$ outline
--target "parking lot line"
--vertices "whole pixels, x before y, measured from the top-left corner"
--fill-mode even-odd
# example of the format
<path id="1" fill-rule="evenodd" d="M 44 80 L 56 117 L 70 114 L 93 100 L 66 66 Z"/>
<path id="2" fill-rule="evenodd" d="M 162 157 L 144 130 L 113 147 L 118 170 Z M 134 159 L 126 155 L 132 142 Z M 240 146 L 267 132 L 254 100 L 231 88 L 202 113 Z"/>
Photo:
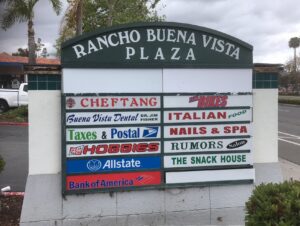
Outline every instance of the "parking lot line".
<path id="1" fill-rule="evenodd" d="M 278 131 L 278 133 L 279 133 L 293 137 L 297 137 L 295 138 L 300 139 L 300 136 L 295 135 L 287 133 L 283 133 L 285 132 Z"/>
<path id="2" fill-rule="evenodd" d="M 293 144 L 299 146 L 300 146 L 300 143 L 295 143 L 297 142 L 290 141 L 280 138 L 277 139 L 281 141 L 282 141 Z"/>

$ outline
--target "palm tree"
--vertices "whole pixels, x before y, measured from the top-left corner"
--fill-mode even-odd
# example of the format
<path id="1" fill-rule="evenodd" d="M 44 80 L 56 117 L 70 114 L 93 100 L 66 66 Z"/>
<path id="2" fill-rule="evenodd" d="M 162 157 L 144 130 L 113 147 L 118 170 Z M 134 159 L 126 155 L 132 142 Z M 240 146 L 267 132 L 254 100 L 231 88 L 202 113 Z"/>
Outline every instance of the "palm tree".
<path id="1" fill-rule="evenodd" d="M 18 23 L 27 22 L 28 30 L 28 40 L 29 60 L 29 64 L 36 64 L 35 55 L 35 40 L 34 36 L 35 34 L 33 25 L 34 13 L 34 7 L 39 0 L 0 0 L 0 4 L 3 4 L 5 7 L 5 11 L 1 19 L 1 25 L 4 30 L 9 28 L 18 21 Z M 57 15 L 60 13 L 62 4 L 60 0 L 50 0 L 53 8 Z"/>
<path id="2" fill-rule="evenodd" d="M 289 46 L 290 48 L 294 48 L 294 71 L 298 70 L 297 69 L 297 62 L 296 51 L 296 47 L 297 49 L 300 45 L 300 38 L 296 37 L 294 37 L 290 39 L 289 42 Z"/>
<path id="3" fill-rule="evenodd" d="M 82 33 L 82 29 L 83 25 L 82 20 L 83 12 L 83 0 L 68 0 L 69 5 L 67 9 L 61 24 L 61 33 L 63 32 L 62 30 L 66 23 L 71 23 L 76 25 L 76 35 L 81 35 Z"/>

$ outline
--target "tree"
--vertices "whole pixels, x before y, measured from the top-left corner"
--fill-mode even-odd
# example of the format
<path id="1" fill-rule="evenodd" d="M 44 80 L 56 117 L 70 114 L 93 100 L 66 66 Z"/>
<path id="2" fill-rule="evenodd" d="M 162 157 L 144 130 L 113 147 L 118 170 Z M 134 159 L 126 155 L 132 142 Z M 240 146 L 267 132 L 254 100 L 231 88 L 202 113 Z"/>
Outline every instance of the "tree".
<path id="1" fill-rule="evenodd" d="M 300 39 L 298 37 L 294 37 L 290 39 L 289 42 L 289 47 L 294 49 L 294 71 L 297 71 L 297 65 L 296 67 L 297 63 L 296 52 L 296 47 L 297 49 L 300 45 Z"/>
<path id="2" fill-rule="evenodd" d="M 17 56 L 28 57 L 29 56 L 29 52 L 27 48 L 23 49 L 24 48 L 18 48 L 17 52 L 13 53 L 12 52 L 12 56 Z"/>
<path id="3" fill-rule="evenodd" d="M 35 44 L 35 40 L 34 36 L 35 34 L 33 25 L 34 25 L 33 21 L 34 17 L 34 7 L 39 0 L 0 0 L 0 4 L 3 4 L 5 7 L 5 11 L 1 19 L 1 25 L 4 30 L 6 30 L 10 27 L 17 22 L 20 23 L 27 22 L 28 36 L 29 63 L 30 64 L 36 64 L 35 48 L 36 50 Z M 53 8 L 57 15 L 60 13 L 61 7 L 61 0 L 50 0 Z"/>
<path id="4" fill-rule="evenodd" d="M 94 30 L 100 27 L 104 28 L 109 26 L 133 22 L 150 21 L 159 21 L 164 20 L 164 17 L 159 17 L 157 14 L 156 7 L 160 0 L 84 0 L 82 6 L 82 22 L 81 24 L 82 28 L 82 32 L 89 32 Z M 57 39 L 55 47 L 56 47 L 58 55 L 60 55 L 60 49 L 61 43 L 73 37 L 77 34 L 78 21 L 78 10 L 79 0 L 68 0 L 69 4 L 68 8 L 61 24 L 60 33 L 59 39 Z"/>
<path id="5" fill-rule="evenodd" d="M 285 64 L 284 67 L 284 72 L 291 74 L 292 73 L 296 73 L 294 72 L 299 71 L 300 67 L 300 57 L 297 57 L 296 55 L 296 71 L 295 68 L 295 59 L 290 58 Z"/>
<path id="6" fill-rule="evenodd" d="M 42 42 L 41 38 L 38 38 L 37 42 L 35 44 L 35 57 L 41 57 L 39 56 L 46 57 L 50 55 L 47 53 L 47 49 L 44 46 L 46 45 Z M 12 52 L 12 56 L 18 56 L 27 57 L 29 56 L 29 52 L 27 48 L 18 48 L 17 52 L 13 53 Z"/>
<path id="7" fill-rule="evenodd" d="M 45 46 L 42 50 L 41 55 L 41 57 L 46 58 L 49 56 L 48 52 L 46 47 Z"/>
<path id="8" fill-rule="evenodd" d="M 83 0 L 68 0 L 66 1 L 70 4 L 69 5 L 66 12 L 67 12 L 64 17 L 63 20 L 64 21 L 71 20 L 76 22 L 76 35 L 81 35 L 82 33 L 82 16 L 83 4 Z"/>

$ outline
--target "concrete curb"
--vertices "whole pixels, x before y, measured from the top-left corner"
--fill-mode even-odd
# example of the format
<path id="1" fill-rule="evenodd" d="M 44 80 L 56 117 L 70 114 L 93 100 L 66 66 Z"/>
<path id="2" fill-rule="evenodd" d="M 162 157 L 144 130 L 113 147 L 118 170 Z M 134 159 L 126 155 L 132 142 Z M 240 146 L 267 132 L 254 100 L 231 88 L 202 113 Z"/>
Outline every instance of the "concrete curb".
<path id="1" fill-rule="evenodd" d="M 6 196 L 4 197 L 11 196 L 23 196 L 24 197 L 25 192 L 1 192 L 1 195 Z"/>
<path id="2" fill-rule="evenodd" d="M 286 180 L 288 181 L 292 179 L 292 180 L 296 180 L 300 181 L 300 165 L 298 165 L 296 164 L 281 158 L 279 158 L 280 165 L 281 167 L 284 180 Z"/>
<path id="3" fill-rule="evenodd" d="M 0 122 L 0 126 L 28 126 L 29 124 L 30 123 L 24 122 Z"/>

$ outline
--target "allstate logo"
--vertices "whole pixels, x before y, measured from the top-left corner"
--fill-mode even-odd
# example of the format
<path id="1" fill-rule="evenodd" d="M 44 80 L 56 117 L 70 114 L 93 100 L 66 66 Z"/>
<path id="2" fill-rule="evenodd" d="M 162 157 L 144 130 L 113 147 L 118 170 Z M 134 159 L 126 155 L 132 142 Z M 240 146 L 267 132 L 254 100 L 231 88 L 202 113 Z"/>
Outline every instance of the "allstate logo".
<path id="1" fill-rule="evenodd" d="M 90 171 L 94 172 L 100 169 L 102 164 L 101 165 L 101 161 L 96 159 L 93 159 L 89 161 L 88 160 L 87 167 Z"/>

